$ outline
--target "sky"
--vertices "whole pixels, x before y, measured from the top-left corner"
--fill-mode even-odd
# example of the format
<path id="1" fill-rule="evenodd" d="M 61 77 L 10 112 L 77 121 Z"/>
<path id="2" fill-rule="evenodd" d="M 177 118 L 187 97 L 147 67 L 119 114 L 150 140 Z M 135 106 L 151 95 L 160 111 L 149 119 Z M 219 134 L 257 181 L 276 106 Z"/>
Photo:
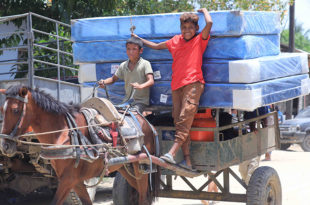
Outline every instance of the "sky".
<path id="1" fill-rule="evenodd" d="M 310 0 L 295 0 L 295 18 L 297 21 L 297 23 L 302 23 L 304 31 L 310 29 Z M 288 27 L 288 22 L 287 25 Z"/>

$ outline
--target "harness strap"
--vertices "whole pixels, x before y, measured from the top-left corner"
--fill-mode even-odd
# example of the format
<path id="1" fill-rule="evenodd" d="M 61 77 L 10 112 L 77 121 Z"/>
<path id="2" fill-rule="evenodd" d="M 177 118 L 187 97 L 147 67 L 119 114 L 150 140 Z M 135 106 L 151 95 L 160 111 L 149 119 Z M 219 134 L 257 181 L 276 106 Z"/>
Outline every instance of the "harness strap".
<path id="1" fill-rule="evenodd" d="M 17 95 L 16 96 L 14 95 L 15 96 L 11 95 L 6 96 L 12 98 L 13 98 L 23 102 L 24 103 L 23 105 L 23 109 L 21 114 L 14 128 L 10 134 L 9 136 L 13 138 L 17 138 L 15 136 L 18 130 L 19 129 L 20 129 L 23 122 L 26 111 L 26 103 L 28 103 L 28 99 L 27 97 L 28 95 L 25 96 L 25 98 L 23 98 Z"/>
<path id="2" fill-rule="evenodd" d="M 28 103 L 28 99 L 26 94 L 25 98 L 22 97 L 18 95 L 13 95 L 7 94 L 6 97 L 9 98 L 13 98 L 25 103 Z"/>
<path id="3" fill-rule="evenodd" d="M 73 131 L 76 132 L 79 139 L 84 150 L 90 159 L 95 160 L 99 158 L 99 154 L 98 150 L 94 147 L 90 149 L 82 145 L 89 145 L 91 144 L 89 140 L 85 137 L 79 129 Z M 67 113 L 67 115 L 70 120 L 72 124 L 72 126 L 77 127 L 77 126 L 73 117 L 71 114 Z M 76 163 L 75 165 L 77 168 L 78 164 L 78 163 Z"/>
<path id="4" fill-rule="evenodd" d="M 149 158 L 150 162 L 150 175 L 149 173 L 150 186 L 151 192 L 152 190 L 152 179 L 151 174 L 153 170 L 152 167 L 152 159 L 150 154 L 148 150 L 144 144 L 143 147 L 145 149 L 146 153 Z"/>
<path id="5" fill-rule="evenodd" d="M 158 156 L 160 155 L 160 150 L 159 139 L 157 131 L 155 129 L 151 124 L 141 113 L 137 112 L 148 124 L 152 131 L 155 137 L 155 155 Z"/>
<path id="6" fill-rule="evenodd" d="M 91 111 L 87 108 L 83 108 L 79 111 L 81 111 L 85 118 L 87 122 L 87 125 L 94 124 L 95 124 L 93 119 L 92 116 Z M 101 144 L 103 143 L 102 140 L 99 139 L 95 131 L 93 126 L 89 126 L 88 129 L 92 142 L 96 144 Z M 99 147 L 95 147 L 98 149 L 99 149 Z"/>
<path id="7" fill-rule="evenodd" d="M 78 137 L 76 131 L 74 130 L 70 130 L 69 132 L 69 136 L 71 136 L 71 144 L 75 145 L 79 145 Z M 75 149 L 76 153 L 76 159 L 74 167 L 77 168 L 78 165 L 80 160 L 81 151 L 80 147 L 76 147 Z M 66 114 L 66 118 L 68 125 L 68 126 L 70 129 L 74 127 L 73 126 L 71 122 L 70 115 L 69 113 Z"/>

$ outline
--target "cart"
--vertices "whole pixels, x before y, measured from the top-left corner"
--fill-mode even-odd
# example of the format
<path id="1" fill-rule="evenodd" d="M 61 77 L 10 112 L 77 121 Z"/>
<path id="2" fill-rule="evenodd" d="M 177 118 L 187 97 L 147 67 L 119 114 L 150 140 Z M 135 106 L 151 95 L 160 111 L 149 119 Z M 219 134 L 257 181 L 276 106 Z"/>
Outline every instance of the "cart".
<path id="1" fill-rule="evenodd" d="M 161 175 L 160 188 L 156 195 L 158 197 L 193 199 L 234 202 L 241 202 L 250 205 L 271 204 L 278 205 L 282 204 L 282 192 L 281 185 L 278 174 L 273 168 L 266 166 L 259 167 L 253 173 L 247 185 L 230 167 L 252 159 L 266 153 L 279 148 L 279 139 L 280 134 L 277 120 L 273 120 L 273 123 L 264 127 L 257 125 L 257 131 L 253 132 L 244 132 L 247 125 L 251 122 L 255 122 L 260 125 L 263 119 L 269 118 L 277 119 L 277 113 L 273 112 L 258 117 L 224 126 L 219 127 L 219 109 L 216 109 L 216 120 L 217 126 L 213 128 L 199 127 L 192 128 L 192 130 L 199 131 L 214 131 L 214 141 L 210 142 L 198 142 L 192 141 L 190 146 L 192 163 L 198 171 L 191 171 L 172 164 L 167 163 L 156 157 L 152 156 L 153 167 L 161 170 Z M 125 179 L 121 175 L 117 174 L 114 182 L 113 191 L 113 201 L 115 205 L 136 204 L 133 197 L 130 196 L 136 191 L 129 186 Z M 168 152 L 173 142 L 164 138 L 162 133 L 169 132 L 173 132 L 176 128 L 164 126 L 157 126 L 156 129 L 159 135 L 161 154 Z M 238 129 L 238 136 L 228 140 L 221 140 L 221 131 L 225 130 L 231 128 Z M 181 190 L 173 188 L 173 176 L 179 176 L 188 186 L 191 190 Z M 246 190 L 245 194 L 232 193 L 230 186 L 230 178 L 232 177 Z M 126 163 L 138 160 L 142 164 L 149 164 L 151 160 L 146 156 L 140 153 L 141 157 L 129 157 L 120 163 Z M 203 175 L 209 175 L 205 179 L 205 183 L 199 186 L 195 186 L 189 179 Z M 219 189 L 218 193 L 205 191 L 205 188 L 213 181 Z M 176 161 L 180 161 L 184 158 L 180 150 L 176 157 Z M 224 180 L 221 182 L 217 179 L 221 174 Z"/>

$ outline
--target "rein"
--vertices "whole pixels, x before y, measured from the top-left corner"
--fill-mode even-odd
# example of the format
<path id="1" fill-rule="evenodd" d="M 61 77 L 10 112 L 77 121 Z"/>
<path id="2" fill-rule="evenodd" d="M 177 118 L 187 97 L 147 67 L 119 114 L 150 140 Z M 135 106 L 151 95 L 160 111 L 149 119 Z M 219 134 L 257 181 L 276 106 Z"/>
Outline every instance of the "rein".
<path id="1" fill-rule="evenodd" d="M 28 102 L 28 95 L 25 96 L 25 98 L 23 98 L 18 95 L 7 95 L 7 98 L 11 98 L 16 99 L 22 102 L 23 102 L 23 108 L 20 116 L 14 128 L 10 134 L 8 135 L 12 138 L 17 138 L 20 136 L 15 136 L 17 132 L 21 127 L 22 124 L 24 120 L 24 117 L 26 113 L 26 106 Z"/>

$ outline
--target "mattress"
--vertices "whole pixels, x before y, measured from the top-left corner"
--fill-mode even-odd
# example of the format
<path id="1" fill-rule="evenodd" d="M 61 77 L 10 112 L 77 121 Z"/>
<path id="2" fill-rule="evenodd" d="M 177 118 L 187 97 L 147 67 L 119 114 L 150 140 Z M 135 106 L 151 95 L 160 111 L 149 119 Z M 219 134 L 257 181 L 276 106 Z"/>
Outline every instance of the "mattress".
<path id="1" fill-rule="evenodd" d="M 269 56 L 246 60 L 231 60 L 209 59 L 205 60 L 202 67 L 204 78 L 207 83 L 251 83 L 289 76 L 300 74 L 308 73 L 308 58 L 306 53 L 282 53 L 277 56 Z M 119 67 L 120 63 L 100 63 L 92 65 L 86 64 L 80 66 L 79 73 L 80 83 L 92 81 L 97 81 L 101 79 L 105 79 L 112 76 Z M 171 81 L 172 69 L 171 70 L 172 61 L 152 61 L 151 63 L 154 73 L 154 77 L 155 81 Z"/>
<path id="2" fill-rule="evenodd" d="M 168 13 L 166 14 L 158 14 L 133 16 L 102 17 L 71 20 L 71 37 L 73 41 L 88 41 L 111 40 L 115 40 L 126 39 L 130 37 L 130 28 L 133 24 L 136 28 L 135 33 L 144 38 L 154 38 L 171 37 L 180 33 L 179 16 L 180 18 L 181 13 Z M 211 35 L 216 36 L 238 36 L 252 34 L 279 34 L 281 30 L 280 19 L 279 13 L 274 12 L 254 11 L 217 11 L 215 12 L 210 12 L 210 14 L 214 23 L 211 31 Z M 200 31 L 205 27 L 205 21 L 202 13 L 198 13 L 199 17 L 199 21 Z"/>
<path id="3" fill-rule="evenodd" d="M 245 35 L 240 37 L 227 37 L 211 38 L 203 57 L 205 59 L 250 59 L 264 56 L 277 55 L 280 53 L 280 35 Z M 77 42 L 73 43 L 73 55 L 75 64 L 88 63 L 113 62 L 119 62 L 127 60 L 126 48 L 125 47 L 126 41 L 104 41 L 100 42 Z M 167 49 L 161 50 L 156 50 L 145 47 L 141 56 L 149 61 L 164 60 L 172 60 L 172 57 L 170 53 Z M 160 40 L 152 40 L 155 42 L 161 42 L 168 39 L 162 39 Z"/>
<path id="4" fill-rule="evenodd" d="M 259 107 L 287 100 L 301 96 L 306 95 L 310 93 L 310 82 L 308 74 L 300 74 L 302 75 L 297 75 L 281 78 L 256 83 L 248 84 L 230 84 L 206 83 L 204 92 L 201 97 L 199 106 L 202 107 L 223 108 L 227 108 L 251 111 Z M 169 81 L 157 81 L 154 86 L 151 87 L 150 104 L 154 106 L 172 106 L 172 101 L 171 90 Z M 123 98 L 124 94 L 124 82 L 118 82 L 107 87 L 111 96 L 115 96 L 120 102 Z M 104 91 L 100 95 L 104 97 Z M 91 83 L 87 84 L 91 86 Z"/>

